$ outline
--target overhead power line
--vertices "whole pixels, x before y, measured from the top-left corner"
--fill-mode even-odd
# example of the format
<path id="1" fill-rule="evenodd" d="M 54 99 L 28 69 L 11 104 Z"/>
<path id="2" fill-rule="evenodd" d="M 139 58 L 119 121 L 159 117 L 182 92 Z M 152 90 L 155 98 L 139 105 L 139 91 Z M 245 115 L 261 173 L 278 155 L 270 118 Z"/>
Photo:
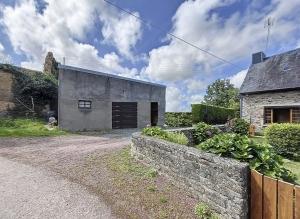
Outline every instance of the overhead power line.
<path id="1" fill-rule="evenodd" d="M 164 32 L 169 35 L 185 43 L 197 49 L 214 57 L 229 64 L 241 69 L 243 70 L 245 69 L 228 61 L 211 53 L 194 45 L 179 37 L 178 37 L 171 33 L 149 22 L 141 18 L 126 10 L 106 0 L 103 0 L 106 2 L 117 8 L 142 21 L 158 29 L 163 32 Z"/>

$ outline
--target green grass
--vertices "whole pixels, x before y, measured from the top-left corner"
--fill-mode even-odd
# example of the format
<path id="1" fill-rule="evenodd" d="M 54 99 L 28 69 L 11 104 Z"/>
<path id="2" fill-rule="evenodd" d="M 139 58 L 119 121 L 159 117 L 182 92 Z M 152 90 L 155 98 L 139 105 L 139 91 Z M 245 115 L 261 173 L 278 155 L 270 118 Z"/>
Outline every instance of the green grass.
<path id="1" fill-rule="evenodd" d="M 284 163 L 283 166 L 287 169 L 291 171 L 296 174 L 296 175 L 298 178 L 297 183 L 300 184 L 300 160 L 298 159 L 296 160 L 284 159 Z M 256 142 L 261 143 L 266 143 L 265 139 L 264 138 L 256 137 L 248 137 L 251 139 Z"/>
<path id="2" fill-rule="evenodd" d="M 257 137 L 249 136 L 248 138 L 258 143 L 266 143 L 265 138 L 263 137 Z"/>
<path id="3" fill-rule="evenodd" d="M 45 121 L 41 119 L 33 118 L 16 118 L 18 119 L 6 118 L 0 117 L 0 137 L 32 137 L 49 136 L 53 136 L 66 135 L 70 134 L 70 133 L 63 131 L 59 131 L 55 126 L 53 130 L 49 130 L 43 125 L 45 125 Z"/>
<path id="4" fill-rule="evenodd" d="M 298 180 L 296 181 L 299 185 L 300 183 L 300 163 L 299 161 L 295 161 L 286 159 L 284 160 L 285 162 L 283 166 L 287 169 L 291 171 L 296 174 L 296 175 L 298 178 Z"/>

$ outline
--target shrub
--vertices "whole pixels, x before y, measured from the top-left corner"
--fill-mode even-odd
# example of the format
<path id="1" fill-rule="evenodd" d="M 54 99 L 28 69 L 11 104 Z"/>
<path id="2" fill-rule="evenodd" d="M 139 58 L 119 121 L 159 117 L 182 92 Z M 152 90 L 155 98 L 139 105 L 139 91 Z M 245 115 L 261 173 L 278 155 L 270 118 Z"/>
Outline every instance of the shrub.
<path id="1" fill-rule="evenodd" d="M 168 112 L 166 113 L 165 114 L 165 125 L 169 127 L 191 127 L 192 125 L 192 113 L 188 112 L 177 112 L 179 113 L 172 112 Z"/>
<path id="2" fill-rule="evenodd" d="M 265 130 L 265 136 L 267 143 L 271 144 L 274 148 L 275 151 L 279 154 L 285 156 L 289 156 L 300 152 L 300 124 L 294 124 L 284 123 L 282 124 L 272 124 L 268 126 Z"/>
<path id="3" fill-rule="evenodd" d="M 249 131 L 249 128 L 250 124 L 246 121 L 243 119 L 239 118 L 236 118 L 228 120 L 226 124 L 225 123 L 226 131 L 227 132 L 232 132 L 243 135 L 247 135 Z"/>
<path id="4" fill-rule="evenodd" d="M 184 145 L 188 145 L 189 140 L 188 139 L 183 133 L 175 132 L 169 132 L 161 129 L 161 128 L 157 126 L 155 127 L 147 127 L 142 130 L 142 134 L 145 135 L 149 136 L 154 137 L 172 142 Z"/>
<path id="5" fill-rule="evenodd" d="M 222 156 L 234 158 L 240 161 L 249 162 L 250 168 L 256 170 L 261 173 L 271 177 L 279 179 L 296 184 L 297 177 L 290 171 L 284 168 L 282 165 L 284 163 L 282 157 L 276 154 L 272 146 L 268 144 L 264 143 L 258 143 L 253 141 L 244 135 L 225 133 L 227 134 L 216 135 L 210 139 L 196 146 L 196 148 L 201 149 L 207 152 L 218 154 Z"/>
<path id="6" fill-rule="evenodd" d="M 219 133 L 223 132 L 217 128 L 212 127 L 212 126 L 207 124 L 203 122 L 200 122 L 194 126 L 194 131 L 193 135 L 195 142 L 195 144 L 198 144 L 205 141 L 206 140 L 210 138 L 214 135 L 218 133 Z"/>
<path id="7" fill-rule="evenodd" d="M 221 107 L 208 105 L 204 104 L 192 104 L 192 122 L 195 124 L 200 122 L 204 122 L 208 124 L 222 124 L 226 123 L 228 115 L 229 116 L 234 117 L 235 115 L 235 111 L 234 109 Z"/>
<path id="8" fill-rule="evenodd" d="M 255 136 L 264 136 L 264 132 L 255 132 Z"/>

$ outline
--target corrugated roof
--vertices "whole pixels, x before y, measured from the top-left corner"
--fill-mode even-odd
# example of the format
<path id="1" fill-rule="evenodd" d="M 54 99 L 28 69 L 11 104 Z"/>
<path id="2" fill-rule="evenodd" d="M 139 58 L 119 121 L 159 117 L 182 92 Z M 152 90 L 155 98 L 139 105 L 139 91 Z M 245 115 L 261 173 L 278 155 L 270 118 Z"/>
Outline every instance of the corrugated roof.
<path id="1" fill-rule="evenodd" d="M 146 84 L 153 85 L 153 86 L 166 87 L 165 85 L 158 84 L 150 82 L 139 80 L 123 77 L 106 73 L 94 71 L 92 70 L 84 69 L 70 66 L 64 65 L 59 64 L 58 67 L 60 69 L 67 69 L 81 72 L 86 73 L 99 75 L 112 78 L 120 79 L 134 82 Z"/>
<path id="2" fill-rule="evenodd" d="M 240 94 L 271 91 L 300 88 L 300 49 L 296 49 L 288 52 L 283 53 L 266 58 L 263 62 L 255 64 L 251 64 L 246 76 L 241 87 L 239 91 Z"/>

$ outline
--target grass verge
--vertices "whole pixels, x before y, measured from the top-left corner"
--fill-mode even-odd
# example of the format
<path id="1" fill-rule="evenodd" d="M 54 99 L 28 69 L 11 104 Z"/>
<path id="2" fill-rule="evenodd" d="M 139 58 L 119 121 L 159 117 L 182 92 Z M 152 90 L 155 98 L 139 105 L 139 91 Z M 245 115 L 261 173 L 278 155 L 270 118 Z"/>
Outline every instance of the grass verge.
<path id="1" fill-rule="evenodd" d="M 0 137 L 32 137 L 51 136 L 55 136 L 66 135 L 70 134 L 70 133 L 63 131 L 58 130 L 57 127 L 56 128 L 55 126 L 53 130 L 49 130 L 45 127 L 45 123 L 42 119 L 32 118 L 16 118 L 18 119 L 6 118 L 0 117 Z"/>
<path id="2" fill-rule="evenodd" d="M 108 176 L 104 178 L 109 179 L 109 183 L 104 183 L 103 177 L 99 187 L 93 186 L 93 191 L 97 190 L 105 200 L 108 203 L 115 209 L 117 209 L 118 215 L 125 218 L 131 218 L 135 219 L 146 218 L 198 218 L 194 213 L 194 208 L 198 201 L 188 196 L 186 192 L 180 189 L 175 186 L 163 176 L 159 176 L 157 171 L 151 168 L 145 167 L 137 162 L 131 157 L 129 148 L 114 152 L 101 155 L 92 155 L 87 157 L 77 164 L 75 170 L 79 178 L 83 181 L 100 181 L 99 175 L 101 167 L 105 166 L 108 171 Z"/>

